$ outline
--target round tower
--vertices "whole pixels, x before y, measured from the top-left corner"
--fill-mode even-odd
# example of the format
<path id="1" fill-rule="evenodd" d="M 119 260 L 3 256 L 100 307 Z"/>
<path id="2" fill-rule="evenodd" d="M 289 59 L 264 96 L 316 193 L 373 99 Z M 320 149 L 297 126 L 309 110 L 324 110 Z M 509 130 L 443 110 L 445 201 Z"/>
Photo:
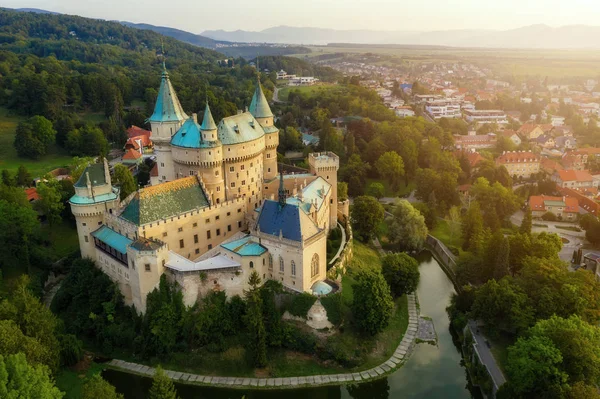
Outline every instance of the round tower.
<path id="1" fill-rule="evenodd" d="M 224 171 L 223 168 L 223 147 L 218 138 L 217 126 L 212 116 L 208 102 L 207 102 L 200 131 L 202 140 L 201 150 L 204 154 L 201 158 L 205 160 L 200 164 L 199 172 L 207 190 L 212 198 L 212 203 L 219 203 L 225 201 Z"/>
<path id="2" fill-rule="evenodd" d="M 153 114 L 148 120 L 151 125 L 151 139 L 154 145 L 154 149 L 157 160 L 159 182 L 171 181 L 175 179 L 176 175 L 171 152 L 170 142 L 172 137 L 181 127 L 184 122 L 188 117 L 182 108 L 175 91 L 172 86 L 165 66 L 163 62 L 163 69 L 160 86 Z"/>
<path id="3" fill-rule="evenodd" d="M 264 180 L 270 180 L 277 177 L 277 147 L 279 143 L 279 131 L 274 124 L 274 116 L 269 106 L 261 86 L 260 81 L 258 81 L 249 109 L 250 112 L 261 126 L 265 133 L 265 150 L 263 158 L 263 176 Z"/>
<path id="4" fill-rule="evenodd" d="M 111 213 L 118 208 L 119 202 L 119 189 L 112 187 L 108 164 L 105 159 L 103 163 L 89 165 L 74 186 L 75 191 L 75 195 L 71 197 L 69 201 L 73 215 L 75 216 L 80 248 L 82 257 L 96 260 L 94 239 L 91 234 L 104 224 L 104 216 L 106 212 Z"/>

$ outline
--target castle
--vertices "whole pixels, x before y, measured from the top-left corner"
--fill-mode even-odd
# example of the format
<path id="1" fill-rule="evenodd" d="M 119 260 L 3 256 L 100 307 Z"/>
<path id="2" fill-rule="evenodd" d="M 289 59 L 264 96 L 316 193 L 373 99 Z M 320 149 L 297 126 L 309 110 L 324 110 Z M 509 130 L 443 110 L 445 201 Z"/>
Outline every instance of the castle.
<path id="1" fill-rule="evenodd" d="M 75 218 L 82 257 L 90 258 L 118 284 L 126 302 L 141 312 L 145 311 L 147 294 L 157 287 L 162 273 L 181 287 L 186 305 L 191 305 L 209 292 L 223 290 L 229 295 L 242 294 L 247 287 L 249 274 L 255 270 L 263 280 L 279 280 L 287 289 L 299 292 L 319 292 L 326 277 L 326 241 L 329 230 L 337 225 L 338 212 L 337 187 L 338 156 L 330 152 L 309 154 L 310 172 L 289 174 L 278 173 L 277 154 L 279 131 L 274 125 L 274 118 L 259 81 L 248 111 L 224 118 L 216 125 L 207 103 L 201 125 L 194 114 L 190 117 L 184 112 L 165 68 L 154 111 L 149 119 L 159 175 L 151 180 L 151 186 L 138 190 L 120 202 L 118 188 L 113 186 L 107 161 L 89 165 L 75 184 L 75 194 L 69 201 Z"/>

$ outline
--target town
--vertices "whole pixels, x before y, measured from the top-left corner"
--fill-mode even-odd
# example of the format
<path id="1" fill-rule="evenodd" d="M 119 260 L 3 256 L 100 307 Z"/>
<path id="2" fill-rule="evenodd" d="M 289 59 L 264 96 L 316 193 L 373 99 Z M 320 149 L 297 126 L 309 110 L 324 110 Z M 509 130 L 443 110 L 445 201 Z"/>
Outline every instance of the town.
<path id="1" fill-rule="evenodd" d="M 30 10 L 1 9 L 0 103 L 0 390 L 10 397 L 71 398 L 306 397 L 398 398 L 600 398 L 600 126 L 600 78 L 594 65 L 597 50 L 530 50 L 357 43 L 308 44 L 223 41 L 173 29 Z"/>

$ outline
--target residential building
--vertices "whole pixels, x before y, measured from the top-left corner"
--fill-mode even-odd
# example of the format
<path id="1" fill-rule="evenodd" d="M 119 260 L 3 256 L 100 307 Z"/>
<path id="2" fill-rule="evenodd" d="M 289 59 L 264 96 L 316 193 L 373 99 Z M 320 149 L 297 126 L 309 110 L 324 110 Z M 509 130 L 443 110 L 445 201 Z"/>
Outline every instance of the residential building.
<path id="1" fill-rule="evenodd" d="M 571 136 L 559 136 L 554 140 L 555 142 L 555 146 L 556 148 L 561 150 L 562 151 L 566 151 L 571 150 L 577 148 L 577 143 L 576 138 L 575 138 Z"/>
<path id="2" fill-rule="evenodd" d="M 442 100 L 438 100 L 428 101 L 425 104 L 425 110 L 432 118 L 437 120 L 441 118 L 459 118 L 462 116 L 461 111 L 461 107 L 459 102 L 447 99 Z"/>
<path id="3" fill-rule="evenodd" d="M 557 116 L 552 116 L 551 121 L 552 126 L 559 127 L 564 125 L 565 121 L 565 117 Z"/>
<path id="4" fill-rule="evenodd" d="M 288 85 L 291 86 L 308 86 L 313 85 L 320 79 L 318 79 L 314 77 L 297 77 L 293 78 L 288 79 Z"/>
<path id="5" fill-rule="evenodd" d="M 465 120 L 470 123 L 476 123 L 480 124 L 495 123 L 499 125 L 508 124 L 507 116 L 505 112 L 501 110 L 474 110 L 464 110 Z"/>
<path id="6" fill-rule="evenodd" d="M 579 210 L 578 200 L 573 197 L 569 197 L 565 196 L 561 197 L 557 197 L 541 195 L 542 196 L 531 196 L 529 199 L 529 206 L 532 212 L 532 217 L 540 217 L 548 212 L 554 214 L 558 219 L 570 221 L 576 220 Z"/>
<path id="7" fill-rule="evenodd" d="M 534 140 L 541 135 L 545 133 L 541 125 L 537 124 L 523 124 L 517 132 L 523 139 L 529 141 Z"/>
<path id="8" fill-rule="evenodd" d="M 551 179 L 556 183 L 558 187 L 569 188 L 575 189 L 573 188 L 593 187 L 593 178 L 591 174 L 586 170 L 562 170 L 555 172 Z"/>
<path id="9" fill-rule="evenodd" d="M 424 104 L 429 101 L 439 100 L 443 100 L 445 98 L 444 97 L 440 95 L 430 94 L 425 94 L 421 95 L 417 94 L 413 96 L 413 99 L 416 104 Z"/>
<path id="10" fill-rule="evenodd" d="M 395 112 L 396 116 L 403 118 L 406 117 L 413 117 L 415 116 L 415 112 L 413 110 L 410 106 L 402 106 L 397 108 L 396 107 Z"/>
<path id="11" fill-rule="evenodd" d="M 528 178 L 540 172 L 540 156 L 530 151 L 506 151 L 496 159 L 496 164 L 505 166 L 510 176 L 524 178 Z"/>
<path id="12" fill-rule="evenodd" d="M 496 135 L 493 133 L 489 133 L 485 135 L 468 134 L 470 135 L 454 135 L 455 148 L 461 150 L 475 150 L 479 149 L 492 148 L 496 145 L 497 139 Z"/>
<path id="13" fill-rule="evenodd" d="M 506 138 L 510 139 L 516 146 L 519 146 L 522 142 L 521 138 L 519 136 L 516 131 L 509 129 L 507 129 L 499 133 L 501 135 Z"/>
<path id="14" fill-rule="evenodd" d="M 549 149 L 550 148 L 554 148 L 555 146 L 555 142 L 553 137 L 549 135 L 545 134 L 543 134 L 539 136 L 534 140 L 537 145 L 543 148 Z"/>

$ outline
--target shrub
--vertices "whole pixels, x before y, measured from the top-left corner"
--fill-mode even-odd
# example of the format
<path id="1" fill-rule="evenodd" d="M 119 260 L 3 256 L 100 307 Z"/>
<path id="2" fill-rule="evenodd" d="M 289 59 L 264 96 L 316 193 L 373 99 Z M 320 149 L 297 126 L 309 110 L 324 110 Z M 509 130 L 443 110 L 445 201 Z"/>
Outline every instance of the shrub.
<path id="1" fill-rule="evenodd" d="M 311 294 L 305 293 L 292 295 L 286 307 L 288 312 L 294 316 L 306 318 L 308 312 L 315 302 L 317 298 Z"/>
<path id="2" fill-rule="evenodd" d="M 308 354 L 313 354 L 316 352 L 317 340 L 315 336 L 311 333 L 304 331 L 300 328 L 292 323 L 285 323 L 283 327 L 283 335 L 282 346 L 288 349 Z"/>
<path id="3" fill-rule="evenodd" d="M 545 212 L 547 213 L 543 214 L 541 218 L 546 221 L 557 221 L 557 216 L 550 212 Z"/>
<path id="4" fill-rule="evenodd" d="M 336 293 L 331 295 L 325 296 L 320 299 L 321 303 L 327 311 L 328 320 L 337 327 L 342 323 L 343 319 L 343 302 L 341 293 Z"/>
<path id="5" fill-rule="evenodd" d="M 59 335 L 58 337 L 60 345 L 60 354 L 61 364 L 65 366 L 71 366 L 75 364 L 82 359 L 83 355 L 83 346 L 82 342 L 75 336 L 71 334 L 65 334 L 63 335 Z"/>

